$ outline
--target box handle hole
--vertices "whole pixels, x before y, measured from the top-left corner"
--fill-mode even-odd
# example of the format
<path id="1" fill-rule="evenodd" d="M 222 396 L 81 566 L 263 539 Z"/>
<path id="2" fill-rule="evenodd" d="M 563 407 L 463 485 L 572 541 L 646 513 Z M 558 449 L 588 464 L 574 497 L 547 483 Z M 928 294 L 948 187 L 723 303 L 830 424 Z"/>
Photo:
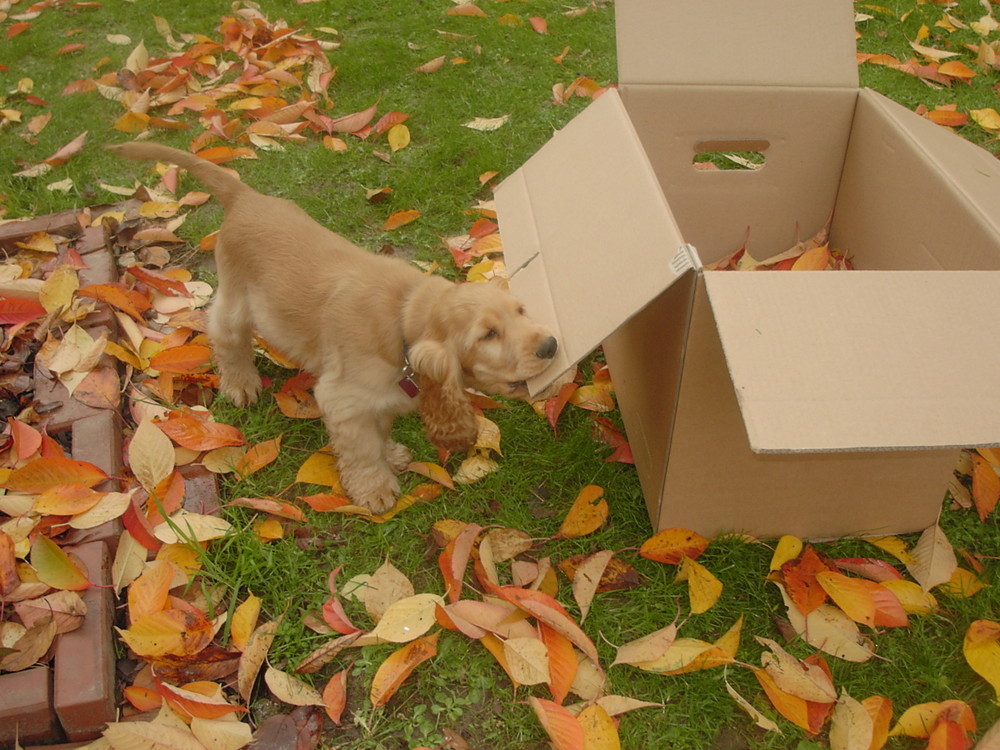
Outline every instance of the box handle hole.
<path id="1" fill-rule="evenodd" d="M 703 171 L 755 171 L 765 167 L 766 157 L 765 152 L 770 145 L 769 141 L 761 140 L 710 140 L 696 144 L 693 162 L 694 168 Z"/>

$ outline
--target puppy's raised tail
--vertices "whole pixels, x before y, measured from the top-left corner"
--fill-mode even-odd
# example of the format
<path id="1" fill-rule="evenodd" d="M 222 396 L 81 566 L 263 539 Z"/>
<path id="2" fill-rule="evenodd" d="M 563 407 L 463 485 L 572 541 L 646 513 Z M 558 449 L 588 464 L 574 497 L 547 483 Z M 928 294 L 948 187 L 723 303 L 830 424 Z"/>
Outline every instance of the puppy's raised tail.
<path id="1" fill-rule="evenodd" d="M 121 144 L 106 146 L 108 150 L 120 156 L 139 161 L 156 160 L 172 163 L 184 168 L 205 185 L 222 203 L 224 208 L 228 208 L 230 202 L 240 193 L 251 189 L 243 183 L 231 172 L 213 163 L 188 152 L 156 143 L 134 141 Z"/>

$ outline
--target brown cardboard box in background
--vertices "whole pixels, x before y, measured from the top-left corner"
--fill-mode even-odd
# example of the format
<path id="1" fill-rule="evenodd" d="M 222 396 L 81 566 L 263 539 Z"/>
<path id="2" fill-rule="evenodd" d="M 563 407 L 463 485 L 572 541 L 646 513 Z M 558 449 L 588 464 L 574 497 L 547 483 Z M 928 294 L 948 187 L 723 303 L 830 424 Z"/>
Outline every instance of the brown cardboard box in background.
<path id="1" fill-rule="evenodd" d="M 620 88 L 602 95 L 497 189 L 496 200 L 512 288 L 534 315 L 560 331 L 561 350 L 549 376 L 568 369 L 603 342 L 650 517 L 655 528 L 688 527 L 710 536 L 723 531 L 822 538 L 919 531 L 936 521 L 961 446 L 1000 445 L 1000 160 L 870 90 L 858 89 L 852 3 L 847 0 L 619 0 L 616 7 Z M 847 272 L 720 272 L 702 268 L 739 248 L 749 230 L 749 252 L 764 259 L 816 233 L 832 215 L 831 246 L 851 254 L 858 270 Z M 758 150 L 766 160 L 759 170 L 704 171 L 693 167 L 694 156 L 704 150 Z"/>

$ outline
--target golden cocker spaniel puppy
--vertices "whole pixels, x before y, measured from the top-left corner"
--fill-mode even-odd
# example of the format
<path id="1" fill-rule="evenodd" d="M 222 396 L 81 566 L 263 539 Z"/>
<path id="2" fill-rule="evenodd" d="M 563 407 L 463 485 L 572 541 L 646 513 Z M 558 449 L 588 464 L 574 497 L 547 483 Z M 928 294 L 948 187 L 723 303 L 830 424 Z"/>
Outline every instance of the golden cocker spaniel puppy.
<path id="1" fill-rule="evenodd" d="M 497 283 L 453 283 L 441 277 L 426 274 L 401 259 L 369 253 L 319 224 L 292 202 L 258 193 L 229 171 L 192 154 L 155 143 L 133 142 L 110 147 L 113 152 L 134 160 L 159 160 L 179 165 L 203 182 L 224 206 L 224 216 L 215 253 L 219 278 L 215 299 L 209 310 L 209 334 L 221 379 L 221 390 L 239 407 L 256 401 L 262 382 L 254 364 L 253 333 L 260 335 L 317 377 L 314 392 L 328 430 L 345 491 L 354 502 L 378 513 L 392 507 L 400 490 L 395 474 L 408 466 L 411 451 L 389 438 L 394 417 L 418 408 L 429 440 L 450 452 L 468 448 L 478 435 L 475 414 L 464 388 L 471 387 L 488 393 L 525 397 L 524 381 L 542 372 L 550 363 L 558 344 L 551 332 L 526 316 L 520 303 Z"/>

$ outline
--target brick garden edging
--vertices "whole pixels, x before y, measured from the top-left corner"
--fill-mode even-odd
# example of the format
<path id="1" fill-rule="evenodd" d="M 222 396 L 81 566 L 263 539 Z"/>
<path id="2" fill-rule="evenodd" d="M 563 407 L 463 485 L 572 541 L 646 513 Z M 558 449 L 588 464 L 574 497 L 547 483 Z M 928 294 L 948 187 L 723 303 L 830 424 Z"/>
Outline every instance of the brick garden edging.
<path id="1" fill-rule="evenodd" d="M 119 718 L 116 688 L 115 598 L 111 583 L 111 566 L 122 529 L 121 521 L 116 519 L 91 530 L 71 530 L 60 539 L 62 548 L 78 557 L 94 585 L 81 593 L 88 609 L 81 628 L 58 636 L 51 651 L 51 660 L 24 671 L 0 674 L 0 748 L 13 747 L 15 738 L 23 748 L 71 743 L 69 748 L 99 737 L 105 725 Z M 123 419 L 117 411 L 95 408 L 73 399 L 62 384 L 36 365 L 34 372 L 34 401 L 47 407 L 44 424 L 51 435 L 70 431 L 72 458 L 95 464 L 111 477 L 121 477 L 123 465 Z M 42 232 L 71 238 L 71 246 L 83 257 L 89 268 L 79 271 L 81 286 L 118 281 L 117 267 L 101 227 L 80 227 L 77 210 L 0 225 L 0 246 Z M 201 466 L 181 467 L 185 482 L 185 507 L 194 512 L 206 512 L 218 508 L 216 478 Z M 105 328 L 110 339 L 117 334 L 117 318 L 103 301 L 82 325 L 96 336 Z M 106 491 L 120 490 L 118 479 L 108 480 L 95 489 Z"/>

